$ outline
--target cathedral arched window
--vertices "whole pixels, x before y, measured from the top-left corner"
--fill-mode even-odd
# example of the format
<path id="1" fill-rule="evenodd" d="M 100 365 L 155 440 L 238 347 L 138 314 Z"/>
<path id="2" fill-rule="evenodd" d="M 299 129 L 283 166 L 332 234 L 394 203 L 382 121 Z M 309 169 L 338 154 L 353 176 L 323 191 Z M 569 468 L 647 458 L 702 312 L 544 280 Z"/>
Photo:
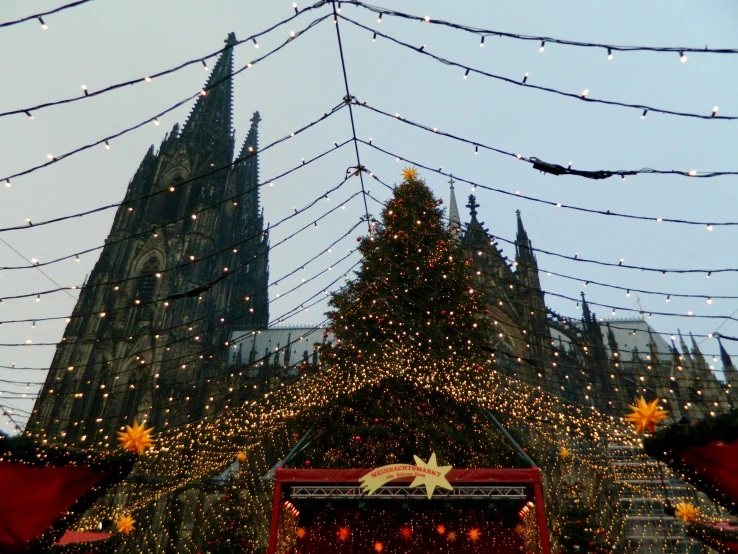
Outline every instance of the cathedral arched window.
<path id="1" fill-rule="evenodd" d="M 141 276 L 138 285 L 138 292 L 137 299 L 141 301 L 142 305 L 148 303 L 154 300 L 158 286 L 158 281 L 156 274 L 159 268 L 159 264 L 157 258 L 152 255 L 145 263 L 139 272 Z"/>

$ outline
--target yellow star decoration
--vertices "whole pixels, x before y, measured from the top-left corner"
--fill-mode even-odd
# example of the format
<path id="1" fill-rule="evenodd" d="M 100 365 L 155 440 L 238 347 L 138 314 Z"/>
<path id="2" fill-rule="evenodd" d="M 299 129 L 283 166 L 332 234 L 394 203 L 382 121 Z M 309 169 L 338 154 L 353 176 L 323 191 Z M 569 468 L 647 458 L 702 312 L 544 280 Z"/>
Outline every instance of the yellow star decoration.
<path id="1" fill-rule="evenodd" d="M 655 425 L 668 417 L 669 412 L 660 408 L 658 404 L 659 400 L 658 398 L 649 403 L 642 396 L 637 399 L 637 405 L 628 405 L 633 411 L 626 415 L 626 419 L 635 424 L 637 433 L 647 430 L 655 432 Z"/>
<path id="2" fill-rule="evenodd" d="M 450 542 L 455 542 L 457 537 L 457 533 L 454 531 L 449 531 L 447 535 L 447 541 Z"/>
<path id="3" fill-rule="evenodd" d="M 240 463 L 244 463 L 247 459 L 247 457 L 246 453 L 242 452 L 239 452 L 236 457 L 237 459 Z"/>
<path id="4" fill-rule="evenodd" d="M 303 527 L 299 527 L 297 530 L 296 535 L 298 539 L 304 539 L 307 533 L 305 528 Z"/>
<path id="5" fill-rule="evenodd" d="M 477 528 L 471 528 L 467 533 L 467 535 L 471 541 L 475 543 L 479 540 L 480 540 L 482 534 L 480 530 Z"/>
<path id="6" fill-rule="evenodd" d="M 382 542 L 375 542 L 374 545 L 374 550 L 377 552 L 383 552 L 384 550 L 384 546 Z"/>
<path id="7" fill-rule="evenodd" d="M 148 448 L 152 446 L 154 442 L 150 435 L 154 428 L 145 428 L 145 425 L 140 425 L 135 420 L 133 426 L 127 425 L 125 431 L 118 431 L 118 439 L 123 449 L 142 454 Z"/>
<path id="8" fill-rule="evenodd" d="M 405 167 L 402 174 L 404 180 L 407 181 L 411 181 L 417 179 L 418 174 L 417 173 L 417 169 L 414 167 Z"/>
<path id="9" fill-rule="evenodd" d="M 441 524 L 437 526 L 436 531 L 441 535 L 445 534 L 446 533 L 446 529 L 445 526 Z"/>
<path id="10" fill-rule="evenodd" d="M 695 522 L 699 514 L 699 509 L 695 507 L 692 503 L 681 502 L 676 505 L 676 510 L 675 514 L 683 523 L 690 522 Z"/>
<path id="11" fill-rule="evenodd" d="M 515 526 L 514 531 L 519 535 L 523 535 L 523 534 L 525 531 L 525 529 L 523 525 L 521 524 L 519 524 Z"/>
<path id="12" fill-rule="evenodd" d="M 435 453 L 432 453 L 427 463 L 416 455 L 414 457 L 415 462 L 417 467 L 422 469 L 427 470 L 424 476 L 415 477 L 414 481 L 410 484 L 410 488 L 418 487 L 425 484 L 428 499 L 431 499 L 433 493 L 436 487 L 450 490 L 454 489 L 445 477 L 451 470 L 453 466 L 438 466 Z"/>
<path id="13" fill-rule="evenodd" d="M 411 539 L 414 532 L 410 527 L 404 526 L 399 532 L 400 536 L 405 540 L 407 541 Z"/>
<path id="14" fill-rule="evenodd" d="M 134 526 L 135 520 L 131 516 L 127 515 L 122 515 L 115 523 L 118 532 L 127 535 L 136 528 Z"/>
<path id="15" fill-rule="evenodd" d="M 350 530 L 346 527 L 339 527 L 339 529 L 337 532 L 337 536 L 339 540 L 343 542 L 347 541 L 350 535 Z"/>
<path id="16" fill-rule="evenodd" d="M 566 460 L 570 458 L 571 456 L 571 452 L 568 448 L 562 447 L 559 453 L 560 457 L 562 460 Z"/>

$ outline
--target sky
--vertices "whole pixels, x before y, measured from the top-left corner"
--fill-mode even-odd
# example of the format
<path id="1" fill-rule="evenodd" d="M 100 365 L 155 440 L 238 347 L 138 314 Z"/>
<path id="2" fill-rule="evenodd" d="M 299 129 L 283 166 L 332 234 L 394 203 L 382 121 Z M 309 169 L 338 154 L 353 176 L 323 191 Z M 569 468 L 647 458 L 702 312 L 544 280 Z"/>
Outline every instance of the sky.
<path id="1" fill-rule="evenodd" d="M 443 64 L 384 39 L 339 18 L 350 93 L 363 103 L 439 130 L 503 150 L 585 170 L 646 168 L 709 171 L 738 170 L 734 149 L 737 122 L 676 117 L 629 108 L 600 105 L 505 83 Z M 700 273 L 676 274 L 607 267 L 537 253 L 548 305 L 563 316 L 581 317 L 575 302 L 550 293 L 576 298 L 585 290 L 589 301 L 615 307 L 592 307 L 600 318 L 638 317 L 639 302 L 645 312 L 673 312 L 674 316 L 653 316 L 648 322 L 662 334 L 694 332 L 705 354 L 718 354 L 718 343 L 709 333 L 738 336 L 736 320 L 695 316 L 730 316 L 738 311 L 738 299 L 668 298 L 667 293 L 738 296 L 737 273 L 706 274 L 709 269 L 738 268 L 734 247 L 738 229 L 635 220 L 573 211 L 476 188 L 479 218 L 497 238 L 515 239 L 515 210 L 520 210 L 533 247 L 570 256 L 663 269 L 698 269 Z M 0 67 L 4 68 L 0 113 L 83 94 L 82 84 L 92 91 L 123 81 L 138 79 L 220 50 L 229 31 L 242 40 L 294 14 L 291 1 L 97 0 L 46 18 L 47 31 L 36 20 L 0 29 Z M 701 114 L 738 115 L 738 55 L 691 53 L 683 64 L 677 53 L 615 52 L 611 61 L 603 49 L 547 44 L 489 36 L 481 49 L 478 35 L 385 16 L 379 24 L 375 13 L 344 4 L 341 15 L 432 53 L 493 74 L 519 80 L 527 73 L 529 83 L 595 98 Z M 642 175 L 598 181 L 539 173 L 526 163 L 443 137 L 355 107 L 356 136 L 405 159 L 490 187 L 573 206 L 646 216 L 712 222 L 736 221 L 736 176 L 700 179 L 669 175 Z M 412 0 L 384 3 L 404 12 L 497 31 L 617 45 L 735 48 L 738 4 L 725 0 L 702 4 L 680 0 L 602 2 L 525 0 L 518 2 Z M 0 271 L 0 355 L 0 431 L 11 433 L 25 423 L 78 293 L 56 292 L 37 299 L 33 293 L 83 283 L 99 256 L 99 250 L 43 267 Z M 199 91 L 208 76 L 199 62 L 173 74 L 85 100 L 0 119 L 0 180 L 144 121 Z M 260 139 L 262 147 L 316 119 L 341 102 L 346 93 L 334 22 L 330 16 L 275 54 L 238 75 L 234 82 L 234 124 L 237 144 L 242 142 L 254 110 L 261 112 Z M 194 100 L 130 133 L 43 168 L 0 185 L 0 226 L 4 228 L 60 217 L 119 202 L 149 145 L 158 146 L 175 122 L 185 122 Z M 361 197 L 359 180 L 354 178 L 305 213 L 271 230 L 270 277 L 271 320 L 341 284 L 357 256 L 338 262 L 354 247 L 362 227 L 352 230 L 366 210 Z M 102 246 L 110 228 L 115 209 L 57 223 L 0 233 L 0 267 L 30 265 Z M 351 144 L 261 189 L 265 219 L 273 225 L 339 184 L 358 160 Z M 259 156 L 263 183 L 352 137 L 348 110 L 342 110 L 315 127 Z M 331 10 L 326 5 L 292 21 L 234 51 L 235 67 L 241 68 Z M 361 164 L 388 185 L 399 182 L 404 162 L 362 145 Z M 0 22 L 55 8 L 60 1 L 3 0 Z M 435 194 L 448 200 L 448 176 L 420 170 Z M 306 324 L 322 322 L 323 302 L 283 323 Z M 637 294 L 545 274 L 549 272 L 660 294 Z M 460 182 L 455 185 L 463 220 L 468 220 L 467 199 L 472 186 Z M 285 242 L 281 240 L 346 200 L 343 208 Z M 368 177 L 364 184 L 379 201 L 388 199 L 389 189 Z M 342 240 L 300 272 L 280 280 L 343 236 Z M 286 291 L 314 275 L 317 279 L 287 295 Z M 377 215 L 382 207 L 368 198 L 368 213 Z M 724 341 L 730 352 L 738 353 L 738 343 Z M 512 257 L 515 249 L 501 241 L 504 253 Z"/>

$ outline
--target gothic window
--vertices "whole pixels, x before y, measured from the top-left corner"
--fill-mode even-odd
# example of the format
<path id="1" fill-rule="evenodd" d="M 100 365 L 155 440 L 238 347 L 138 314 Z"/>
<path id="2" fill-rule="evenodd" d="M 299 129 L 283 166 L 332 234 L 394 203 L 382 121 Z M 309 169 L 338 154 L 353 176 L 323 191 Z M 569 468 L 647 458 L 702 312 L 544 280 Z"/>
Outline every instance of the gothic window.
<path id="1" fill-rule="evenodd" d="M 141 276 L 138 285 L 138 298 L 142 304 L 146 304 L 154 300 L 158 285 L 158 281 L 155 274 L 158 269 L 158 260 L 153 256 L 148 259 L 139 272 Z"/>

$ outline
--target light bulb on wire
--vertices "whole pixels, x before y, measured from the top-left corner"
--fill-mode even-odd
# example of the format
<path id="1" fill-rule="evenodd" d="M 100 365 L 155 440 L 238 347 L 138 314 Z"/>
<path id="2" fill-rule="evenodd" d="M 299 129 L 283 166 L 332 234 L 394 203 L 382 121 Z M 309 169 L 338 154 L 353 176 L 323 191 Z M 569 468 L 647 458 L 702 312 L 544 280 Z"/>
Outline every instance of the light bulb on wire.
<path id="1" fill-rule="evenodd" d="M 684 52 L 680 52 L 680 62 L 685 63 L 686 63 L 688 59 Z"/>

